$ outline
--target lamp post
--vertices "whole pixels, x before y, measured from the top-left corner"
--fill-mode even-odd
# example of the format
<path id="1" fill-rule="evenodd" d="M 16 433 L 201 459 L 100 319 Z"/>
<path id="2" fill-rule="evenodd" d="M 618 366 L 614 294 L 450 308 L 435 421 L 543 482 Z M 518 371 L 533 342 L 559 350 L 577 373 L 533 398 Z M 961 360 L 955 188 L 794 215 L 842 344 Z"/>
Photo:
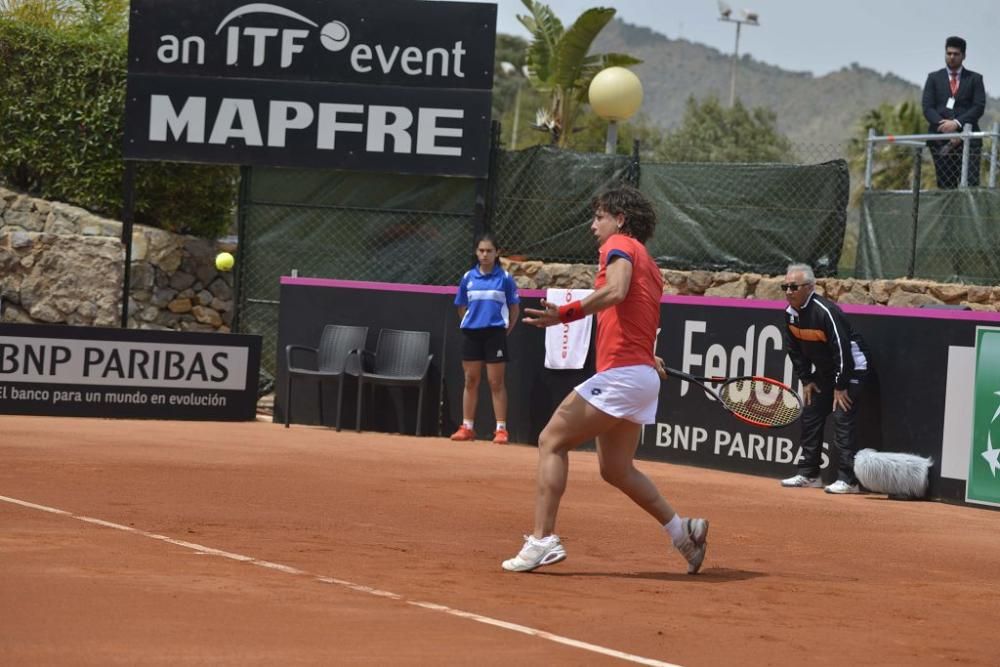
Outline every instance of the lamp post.
<path id="1" fill-rule="evenodd" d="M 719 21 L 736 23 L 735 42 L 731 68 L 730 96 L 729 105 L 731 109 L 735 103 L 735 97 L 736 79 L 740 33 L 742 25 L 759 26 L 759 15 L 755 12 L 747 10 L 741 10 L 740 14 L 741 18 L 732 18 L 732 8 L 721 0 L 719 0 L 718 5 L 720 14 Z"/>
<path id="2" fill-rule="evenodd" d="M 521 67 L 523 78 L 518 77 L 516 88 L 514 104 L 514 113 L 511 131 L 510 150 L 516 150 L 521 100 L 521 96 L 522 88 L 529 75 L 527 65 Z M 518 75 L 517 68 L 514 64 L 507 61 L 500 62 L 501 72 L 508 77 Z"/>
<path id="3" fill-rule="evenodd" d="M 616 153 L 617 137 L 617 122 L 632 117 L 640 107 L 643 97 L 643 90 L 639 78 L 631 71 L 625 68 L 614 66 L 600 71 L 592 80 L 588 90 L 589 103 L 594 111 L 601 117 L 609 121 L 605 150 L 608 155 Z"/>

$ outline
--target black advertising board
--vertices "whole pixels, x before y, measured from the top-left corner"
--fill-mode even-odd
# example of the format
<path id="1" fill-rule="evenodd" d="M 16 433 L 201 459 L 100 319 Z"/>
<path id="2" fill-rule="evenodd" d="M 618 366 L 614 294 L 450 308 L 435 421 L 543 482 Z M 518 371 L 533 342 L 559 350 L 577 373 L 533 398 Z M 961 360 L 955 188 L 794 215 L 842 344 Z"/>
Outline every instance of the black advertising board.
<path id="1" fill-rule="evenodd" d="M 260 336 L 35 325 L 0 324 L 0 413 L 4 414 L 226 421 L 255 419 L 261 341 Z"/>
<path id="2" fill-rule="evenodd" d="M 999 369 L 976 367 L 976 337 L 985 327 L 1000 330 L 999 313 L 854 305 L 844 304 L 842 308 L 870 348 L 874 373 L 860 399 L 859 430 L 860 445 L 883 451 L 913 453 L 935 459 L 929 480 L 932 497 L 963 500 L 970 466 L 985 465 L 982 454 L 972 457 L 975 374 Z M 453 288 L 284 277 L 281 282 L 280 342 L 314 345 L 323 324 L 331 322 L 369 326 L 372 340 L 381 326 L 432 331 L 433 383 L 440 382 L 440 420 L 436 427 L 424 415 L 425 433 L 448 435 L 462 420 L 463 369 Z M 766 374 L 800 388 L 784 348 L 782 302 L 702 297 L 664 296 L 661 301 L 661 328 L 656 349 L 669 366 L 697 375 Z M 758 429 L 733 418 L 700 390 L 671 378 L 662 383 L 655 424 L 645 426 L 637 457 L 775 477 L 792 476 L 800 452 L 798 424 L 778 429 Z M 542 330 L 523 324 L 516 326 L 508 341 L 511 362 L 506 373 L 509 408 L 508 428 L 514 442 L 533 443 L 563 396 L 593 373 L 593 348 L 583 370 L 551 370 L 544 367 L 545 336 Z M 837 461 L 831 418 L 824 435 L 823 476 L 828 483 L 835 478 Z M 298 392 L 294 419 L 316 424 L 316 393 Z M 490 427 L 491 411 L 485 382 L 476 422 Z M 397 407 L 383 403 L 381 427 L 395 430 Z M 521 290 L 522 308 L 535 306 L 542 290 Z M 276 415 L 283 415 L 285 397 L 279 381 L 275 405 Z M 995 388 L 986 397 L 990 416 L 997 412 Z M 405 423 L 414 423 L 410 405 Z M 368 428 L 381 426 L 376 419 Z"/>
<path id="3" fill-rule="evenodd" d="M 126 158 L 238 164 L 324 167 L 482 177 L 487 170 L 496 15 L 495 4 L 390 0 L 362 3 L 345 0 L 285 0 L 273 3 L 252 3 L 224 0 L 200 4 L 177 0 L 132 0 L 130 24 L 128 84 L 124 154 Z"/>
<path id="4" fill-rule="evenodd" d="M 467 137 L 477 137 L 490 117 L 490 98 L 477 91 L 418 89 L 269 81 L 262 87 L 260 81 L 221 79 L 191 79 L 138 75 L 130 78 L 128 117 L 133 127 L 144 126 L 145 133 L 127 134 L 126 157 L 137 159 L 348 169 L 407 173 L 462 174 L 477 175 L 488 167 L 489 140 L 468 143 Z M 174 128 L 182 128 L 183 141 L 174 140 Z"/>

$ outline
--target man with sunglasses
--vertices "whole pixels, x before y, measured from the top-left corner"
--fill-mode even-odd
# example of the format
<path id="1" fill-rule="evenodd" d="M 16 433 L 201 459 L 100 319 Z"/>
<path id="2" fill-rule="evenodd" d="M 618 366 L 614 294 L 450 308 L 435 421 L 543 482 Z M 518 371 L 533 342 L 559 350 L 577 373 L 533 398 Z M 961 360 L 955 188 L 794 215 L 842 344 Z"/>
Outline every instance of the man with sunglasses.
<path id="1" fill-rule="evenodd" d="M 835 443 L 839 453 L 838 479 L 824 489 L 829 494 L 852 494 L 861 492 L 854 470 L 854 460 L 859 447 L 857 432 L 857 414 L 860 395 L 869 371 L 869 355 L 861 336 L 853 331 L 842 310 L 833 302 L 816 293 L 814 270 L 807 264 L 792 264 L 787 268 L 785 281 L 781 286 L 788 302 L 785 312 L 785 343 L 796 373 L 801 382 L 804 407 L 801 423 L 801 457 L 798 463 L 798 474 L 781 481 L 783 487 L 818 488 L 823 486 L 820 477 L 823 437 L 827 417 L 833 413 Z"/>
<path id="2" fill-rule="evenodd" d="M 929 124 L 928 133 L 950 133 L 961 132 L 965 124 L 971 124 L 973 131 L 980 131 L 978 121 L 984 114 L 986 103 L 986 94 L 982 75 L 962 67 L 966 54 L 966 40 L 952 35 L 946 39 L 945 58 L 946 67 L 929 74 L 923 90 L 922 101 L 923 113 Z M 944 189 L 955 189 L 960 183 L 963 147 L 959 139 L 927 141 L 935 166 L 938 187 Z M 967 179 L 968 187 L 979 186 L 981 139 L 971 140 Z"/>

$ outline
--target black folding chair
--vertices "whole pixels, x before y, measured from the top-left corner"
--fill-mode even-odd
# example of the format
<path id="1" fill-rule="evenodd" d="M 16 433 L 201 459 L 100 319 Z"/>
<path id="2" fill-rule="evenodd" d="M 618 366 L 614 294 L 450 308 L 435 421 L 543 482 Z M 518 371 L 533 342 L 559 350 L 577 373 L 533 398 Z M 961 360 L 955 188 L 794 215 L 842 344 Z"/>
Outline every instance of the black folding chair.
<path id="1" fill-rule="evenodd" d="M 287 369 L 285 423 L 286 428 L 290 425 L 292 406 L 292 381 L 294 377 L 312 377 L 317 379 L 319 403 L 319 419 L 321 424 L 325 424 L 323 416 L 323 395 L 322 388 L 324 380 L 331 378 L 338 378 L 337 408 L 336 427 L 340 428 L 344 375 L 358 377 L 360 373 L 360 365 L 358 355 L 351 353 L 365 347 L 369 327 L 338 325 L 331 324 L 324 327 L 318 348 L 296 345 L 286 345 L 286 365 Z M 315 368 L 296 367 L 293 362 L 296 351 L 311 353 L 315 360 Z"/>
<path id="2" fill-rule="evenodd" d="M 362 349 L 357 353 L 365 358 L 358 379 L 357 418 L 357 431 L 361 431 L 361 421 L 364 386 L 419 387 L 416 420 L 416 436 L 421 434 L 422 403 L 428 373 L 433 356 L 430 352 L 430 332 L 387 329 L 382 329 L 379 334 L 375 353 Z M 402 414 L 399 422 L 402 430 Z"/>

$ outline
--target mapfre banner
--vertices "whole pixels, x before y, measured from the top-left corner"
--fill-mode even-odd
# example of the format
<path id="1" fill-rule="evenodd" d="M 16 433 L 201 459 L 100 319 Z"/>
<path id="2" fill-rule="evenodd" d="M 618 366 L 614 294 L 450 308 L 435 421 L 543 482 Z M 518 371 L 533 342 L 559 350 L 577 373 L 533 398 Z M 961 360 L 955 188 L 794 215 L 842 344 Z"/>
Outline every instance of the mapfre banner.
<path id="1" fill-rule="evenodd" d="M 488 170 L 496 5 L 454 2 L 289 0 L 265 3 L 218 0 L 202 3 L 173 0 L 132 0 L 130 27 L 124 154 L 126 158 L 257 165 L 322 167 L 483 177 Z"/>
<path id="2" fill-rule="evenodd" d="M 260 338 L 256 336 L 71 327 L 0 324 L 0 413 L 19 414 L 207 420 L 249 420 L 255 417 L 257 381 L 260 357 Z"/>

